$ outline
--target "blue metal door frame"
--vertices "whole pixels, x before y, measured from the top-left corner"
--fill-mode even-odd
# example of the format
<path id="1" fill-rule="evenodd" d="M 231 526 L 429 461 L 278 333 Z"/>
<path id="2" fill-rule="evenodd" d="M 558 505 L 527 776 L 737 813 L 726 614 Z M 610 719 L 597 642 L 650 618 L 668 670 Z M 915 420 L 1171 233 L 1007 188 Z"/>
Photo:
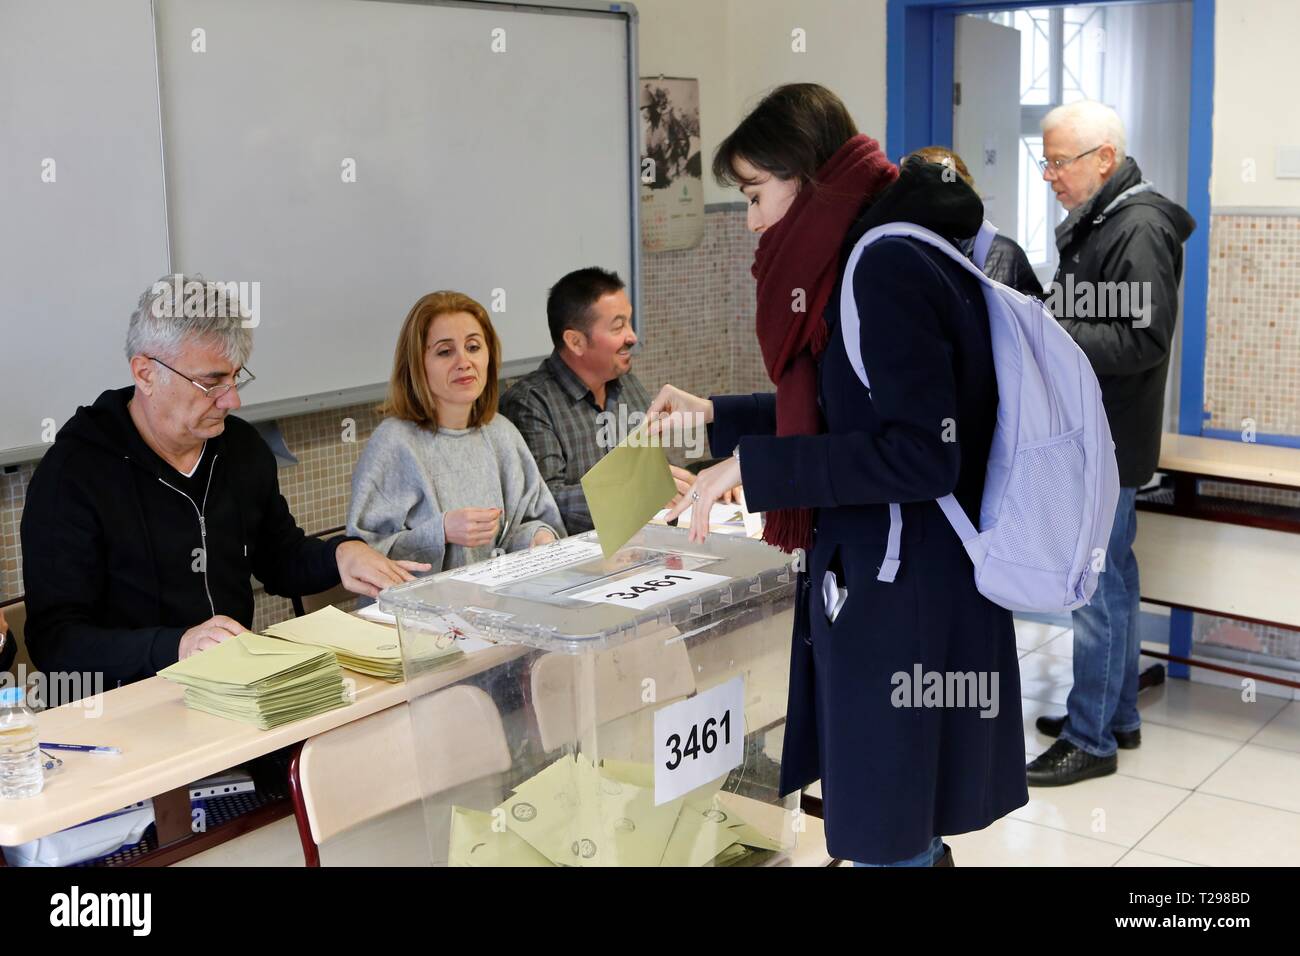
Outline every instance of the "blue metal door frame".
<path id="1" fill-rule="evenodd" d="M 956 17 L 966 13 L 1070 5 L 1056 0 L 889 0 L 887 10 L 887 95 L 886 150 L 895 161 L 915 149 L 932 144 L 952 143 L 952 102 Z M 1214 35 L 1215 0 L 1188 0 L 1192 5 L 1192 29 L 1188 155 L 1188 209 L 1199 226 L 1185 246 L 1183 325 L 1179 386 L 1179 430 L 1181 434 L 1204 435 L 1204 379 L 1208 294 L 1209 237 L 1211 216 L 1210 179 L 1213 137 Z M 1176 609 L 1171 612 L 1170 653 L 1186 657 L 1191 653 L 1192 612 Z M 1292 444 L 1297 440 L 1290 436 L 1257 435 L 1261 443 Z M 1175 677 L 1188 677 L 1188 666 L 1170 663 L 1169 674 Z M 1091 5 L 1135 0 L 1086 0 Z"/>

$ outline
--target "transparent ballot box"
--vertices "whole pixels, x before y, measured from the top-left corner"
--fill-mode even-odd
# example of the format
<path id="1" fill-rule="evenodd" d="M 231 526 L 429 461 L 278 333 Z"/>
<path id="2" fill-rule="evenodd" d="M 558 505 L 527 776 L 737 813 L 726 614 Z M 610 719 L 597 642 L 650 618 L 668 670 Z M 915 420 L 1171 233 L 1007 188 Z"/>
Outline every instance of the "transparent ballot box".
<path id="1" fill-rule="evenodd" d="M 604 559 L 594 532 L 396 586 L 380 594 L 379 606 L 397 617 L 408 689 L 415 765 L 433 865 L 594 866 L 770 865 L 787 863 L 803 826 L 797 794 L 778 795 L 795 585 L 789 556 L 756 540 L 712 534 L 705 545 L 689 544 L 686 529 L 647 526 L 610 559 Z"/>

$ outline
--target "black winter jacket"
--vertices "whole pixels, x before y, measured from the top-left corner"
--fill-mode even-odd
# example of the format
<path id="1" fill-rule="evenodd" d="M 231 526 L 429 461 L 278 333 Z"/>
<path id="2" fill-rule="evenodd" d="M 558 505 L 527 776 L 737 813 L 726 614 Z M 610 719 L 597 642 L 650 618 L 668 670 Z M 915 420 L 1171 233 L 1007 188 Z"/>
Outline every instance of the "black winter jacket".
<path id="1" fill-rule="evenodd" d="M 26 640 L 34 663 L 44 671 L 102 673 L 105 689 L 147 677 L 177 660 L 182 632 L 220 613 L 251 627 L 255 602 L 250 578 L 255 575 L 273 595 L 289 596 L 316 593 L 340 583 L 334 552 L 342 539 L 323 541 L 303 535 L 279 491 L 275 457 L 253 426 L 229 416 L 223 433 L 207 442 L 195 477 L 188 481 L 147 446 L 126 409 L 134 389 L 106 390 L 92 406 L 80 408 L 59 433 L 30 481 L 21 526 L 27 608 Z"/>
<path id="2" fill-rule="evenodd" d="M 1048 307 L 1087 355 L 1099 380 L 1116 449 L 1121 486 L 1136 487 L 1147 483 L 1158 464 L 1166 380 L 1178 310 L 1178 290 L 1183 268 L 1183 244 L 1197 226 L 1186 210 L 1153 190 L 1131 156 L 1091 199 L 1080 206 L 1055 230 L 1061 265 L 1046 298 Z"/>
<path id="3" fill-rule="evenodd" d="M 984 263 L 983 271 L 985 275 L 1026 295 L 1041 299 L 1045 293 L 1022 247 L 1008 236 L 998 234 L 993 240 Z"/>

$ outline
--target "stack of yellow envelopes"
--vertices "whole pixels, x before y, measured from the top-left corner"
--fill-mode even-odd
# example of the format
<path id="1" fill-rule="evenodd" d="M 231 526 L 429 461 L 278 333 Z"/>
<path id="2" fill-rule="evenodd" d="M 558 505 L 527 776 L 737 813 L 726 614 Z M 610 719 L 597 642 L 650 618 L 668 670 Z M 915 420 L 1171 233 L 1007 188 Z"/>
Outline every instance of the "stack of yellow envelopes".
<path id="1" fill-rule="evenodd" d="M 195 709 L 268 729 L 344 706 L 349 702 L 338 661 L 330 650 L 246 632 L 204 651 L 193 655 L 160 671 L 158 675 L 184 686 L 186 705 Z"/>
<path id="2" fill-rule="evenodd" d="M 401 681 L 403 674 L 403 663 L 398 633 L 395 628 L 365 620 L 328 605 L 310 614 L 285 621 L 267 628 L 267 633 L 275 637 L 305 645 L 315 645 L 333 650 L 343 668 L 392 682 Z M 435 651 L 439 665 L 464 655 L 450 640 L 447 647 Z"/>

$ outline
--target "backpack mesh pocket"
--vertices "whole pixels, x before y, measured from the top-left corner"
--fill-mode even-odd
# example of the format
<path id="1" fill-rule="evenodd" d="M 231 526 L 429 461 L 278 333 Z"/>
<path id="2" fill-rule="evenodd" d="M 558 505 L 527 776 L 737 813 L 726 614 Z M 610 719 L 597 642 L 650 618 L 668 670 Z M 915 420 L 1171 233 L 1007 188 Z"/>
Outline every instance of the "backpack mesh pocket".
<path id="1" fill-rule="evenodd" d="M 1003 498 L 1001 513 L 989 552 L 995 557 L 1020 565 L 1048 571 L 1069 571 L 1073 565 L 1083 517 L 1084 457 L 1082 446 L 1074 437 L 1018 451 L 1010 483 Z"/>

